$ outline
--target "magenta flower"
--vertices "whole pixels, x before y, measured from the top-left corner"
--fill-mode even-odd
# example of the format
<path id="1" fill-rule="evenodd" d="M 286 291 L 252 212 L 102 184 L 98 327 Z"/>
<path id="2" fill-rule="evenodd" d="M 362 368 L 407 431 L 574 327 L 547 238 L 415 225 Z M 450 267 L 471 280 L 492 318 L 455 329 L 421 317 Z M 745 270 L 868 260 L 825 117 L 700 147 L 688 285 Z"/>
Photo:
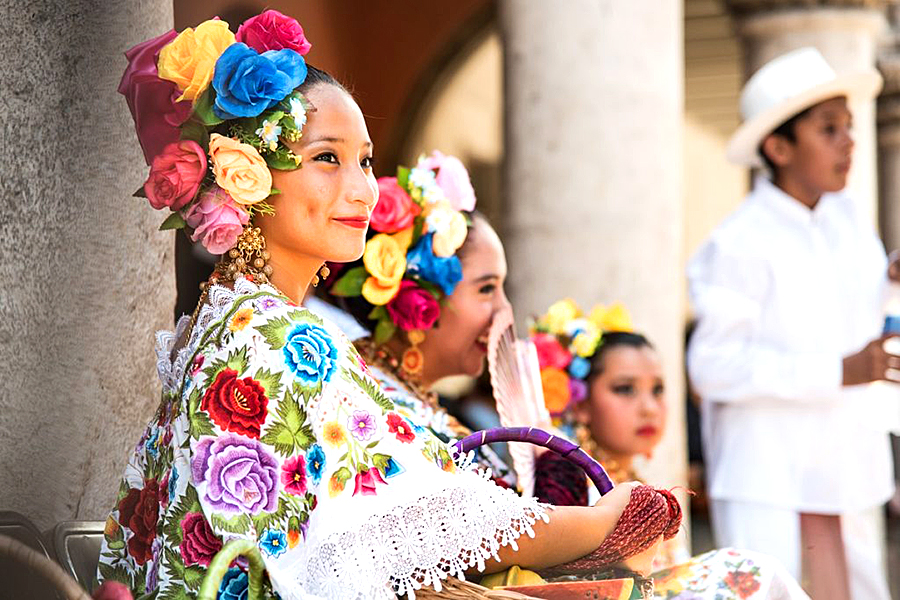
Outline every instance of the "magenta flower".
<path id="1" fill-rule="evenodd" d="M 294 495 L 304 495 L 307 490 L 307 477 L 306 462 L 303 455 L 297 455 L 285 461 L 282 466 L 281 477 L 281 481 L 286 491 Z"/>
<path id="2" fill-rule="evenodd" d="M 355 411 L 352 416 L 348 419 L 348 428 L 354 437 L 361 441 L 366 441 L 372 437 L 376 430 L 375 417 L 366 411 Z"/>
<path id="3" fill-rule="evenodd" d="M 355 486 L 353 494 L 354 496 L 358 494 L 367 495 L 377 495 L 376 483 L 386 484 L 377 468 L 369 468 L 369 470 L 357 472 L 355 479 Z"/>
<path id="4" fill-rule="evenodd" d="M 283 14 L 276 10 L 270 9 L 245 21 L 238 29 L 235 38 L 237 42 L 241 42 L 261 53 L 271 50 L 291 49 L 302 55 L 307 54 L 311 47 L 300 24 L 294 19 Z"/>

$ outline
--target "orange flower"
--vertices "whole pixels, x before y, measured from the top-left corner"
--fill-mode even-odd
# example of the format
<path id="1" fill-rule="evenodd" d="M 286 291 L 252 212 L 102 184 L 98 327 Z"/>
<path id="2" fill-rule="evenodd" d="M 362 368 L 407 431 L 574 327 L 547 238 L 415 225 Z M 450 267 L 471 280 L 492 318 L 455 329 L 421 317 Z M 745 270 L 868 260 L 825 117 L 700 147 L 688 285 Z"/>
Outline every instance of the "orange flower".
<path id="1" fill-rule="evenodd" d="M 270 195 L 272 186 L 272 175 L 265 161 L 254 147 L 216 133 L 210 135 L 209 152 L 217 184 L 228 193 L 235 202 L 244 206 L 251 205 L 266 199 Z"/>
<path id="2" fill-rule="evenodd" d="M 344 490 L 345 486 L 345 482 L 340 479 L 333 476 L 329 481 L 329 496 L 334 497 L 340 494 Z"/>
<path id="3" fill-rule="evenodd" d="M 288 539 L 288 545 L 290 549 L 295 548 L 299 542 L 300 538 L 300 532 L 295 530 L 289 530 L 287 535 Z"/>
<path id="4" fill-rule="evenodd" d="M 332 421 L 325 424 L 323 434 L 326 442 L 333 446 L 338 446 L 344 444 L 346 441 L 346 436 L 343 428 L 337 421 Z"/>
<path id="5" fill-rule="evenodd" d="M 244 308 L 237 311 L 229 324 L 229 329 L 233 332 L 241 331 L 251 322 L 253 314 L 253 308 Z"/>
<path id="6" fill-rule="evenodd" d="M 571 398 L 571 394 L 569 386 L 569 378 L 565 371 L 556 367 L 546 367 L 541 370 L 541 377 L 542 385 L 546 407 L 551 414 L 558 414 L 564 412 Z"/>

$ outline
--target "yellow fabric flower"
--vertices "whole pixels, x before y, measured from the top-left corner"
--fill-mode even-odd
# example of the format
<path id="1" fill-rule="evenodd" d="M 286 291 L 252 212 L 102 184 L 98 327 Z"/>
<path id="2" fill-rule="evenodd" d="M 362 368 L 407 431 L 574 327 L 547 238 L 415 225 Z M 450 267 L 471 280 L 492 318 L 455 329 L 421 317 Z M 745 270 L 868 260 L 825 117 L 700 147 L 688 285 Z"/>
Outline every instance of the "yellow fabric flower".
<path id="1" fill-rule="evenodd" d="M 251 322 L 253 314 L 253 308 L 244 308 L 237 311 L 229 324 L 229 329 L 233 332 L 241 331 Z"/>
<path id="2" fill-rule="evenodd" d="M 443 229 L 434 233 L 432 240 L 434 254 L 439 257 L 448 258 L 454 255 L 464 242 L 468 232 L 466 219 L 462 213 L 457 211 L 452 211 L 447 223 L 445 223 Z"/>
<path id="3" fill-rule="evenodd" d="M 187 28 L 160 50 L 158 62 L 158 74 L 160 78 L 174 82 L 183 93 L 177 100 L 195 100 L 206 90 L 212 79 L 216 62 L 221 55 L 235 40 L 234 34 L 230 31 L 226 22 L 221 20 L 207 20 L 195 29 Z"/>
<path id="4" fill-rule="evenodd" d="M 412 241 L 414 226 L 412 226 L 390 235 L 395 239 L 402 250 L 406 251 L 410 246 Z"/>
<path id="5" fill-rule="evenodd" d="M 210 137 L 209 152 L 217 184 L 229 194 L 235 202 L 244 205 L 252 205 L 265 199 L 270 195 L 272 186 L 272 175 L 265 161 L 254 147 L 214 132 Z"/>
<path id="6" fill-rule="evenodd" d="M 572 341 L 572 349 L 579 357 L 588 358 L 593 355 L 602 337 L 602 333 L 595 328 L 592 324 L 588 330 L 578 333 Z"/>
<path id="7" fill-rule="evenodd" d="M 367 241 L 363 257 L 363 263 L 370 276 L 362 286 L 362 296 L 373 305 L 383 305 L 389 302 L 399 290 L 402 279 L 406 269 L 406 256 L 405 251 L 394 237 L 388 234 L 381 233 Z"/>
<path id="8" fill-rule="evenodd" d="M 550 332 L 556 335 L 561 335 L 565 333 L 567 323 L 580 315 L 580 311 L 574 300 L 568 298 L 558 301 L 550 306 L 544 318 L 545 324 L 548 328 Z"/>
<path id="9" fill-rule="evenodd" d="M 565 371 L 556 367 L 546 367 L 541 370 L 541 379 L 545 402 L 546 407 L 551 414 L 558 414 L 563 412 L 567 407 L 571 398 L 571 392 L 569 386 L 569 378 Z"/>
<path id="10" fill-rule="evenodd" d="M 590 321 L 603 331 L 610 332 L 618 331 L 621 332 L 633 332 L 633 324 L 630 314 L 623 304 L 617 303 L 607 308 L 599 304 L 593 308 L 589 317 Z"/>

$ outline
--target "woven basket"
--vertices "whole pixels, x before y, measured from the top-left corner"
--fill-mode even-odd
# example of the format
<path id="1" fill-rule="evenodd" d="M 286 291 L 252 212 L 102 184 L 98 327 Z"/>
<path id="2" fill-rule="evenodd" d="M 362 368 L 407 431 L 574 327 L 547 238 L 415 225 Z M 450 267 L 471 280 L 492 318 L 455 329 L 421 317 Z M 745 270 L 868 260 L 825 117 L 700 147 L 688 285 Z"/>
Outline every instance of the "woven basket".
<path id="1" fill-rule="evenodd" d="M 0 535 L 0 555 L 10 558 L 51 583 L 68 600 L 92 600 L 87 592 L 68 574 L 55 562 L 23 543 L 11 537 L 4 535 Z"/>

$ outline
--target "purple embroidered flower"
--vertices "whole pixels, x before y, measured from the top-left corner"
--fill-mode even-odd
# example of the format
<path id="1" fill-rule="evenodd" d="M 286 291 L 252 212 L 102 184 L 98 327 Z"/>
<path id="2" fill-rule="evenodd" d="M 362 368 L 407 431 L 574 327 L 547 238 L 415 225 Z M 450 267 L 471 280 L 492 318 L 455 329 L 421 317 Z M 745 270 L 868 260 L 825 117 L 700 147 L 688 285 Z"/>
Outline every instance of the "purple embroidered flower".
<path id="1" fill-rule="evenodd" d="M 376 430 L 375 419 L 373 415 L 365 411 L 355 411 L 352 416 L 348 419 L 348 428 L 354 437 L 361 441 L 366 441 L 372 437 Z"/>
<path id="2" fill-rule="evenodd" d="M 195 376 L 201 369 L 205 361 L 205 356 L 201 354 L 197 354 L 194 358 L 192 362 L 191 371 L 191 376 Z"/>
<path id="3" fill-rule="evenodd" d="M 145 583 L 145 588 L 147 592 L 152 592 L 156 590 L 158 586 L 158 576 L 163 543 L 162 542 L 162 538 L 158 537 L 154 540 L 152 547 L 152 558 L 148 566 Z"/>
<path id="4" fill-rule="evenodd" d="M 261 298 L 256 301 L 256 308 L 262 312 L 279 308 L 285 304 L 281 301 L 272 297 L 267 296 L 262 298 Z"/>
<path id="5" fill-rule="evenodd" d="M 234 513 L 245 512 L 256 514 L 262 511 L 273 512 L 277 509 L 279 469 L 277 460 L 256 440 L 233 434 L 226 434 L 216 438 L 206 438 L 198 443 L 191 466 L 194 480 L 199 485 L 205 483 L 205 497 L 215 510 Z"/>

